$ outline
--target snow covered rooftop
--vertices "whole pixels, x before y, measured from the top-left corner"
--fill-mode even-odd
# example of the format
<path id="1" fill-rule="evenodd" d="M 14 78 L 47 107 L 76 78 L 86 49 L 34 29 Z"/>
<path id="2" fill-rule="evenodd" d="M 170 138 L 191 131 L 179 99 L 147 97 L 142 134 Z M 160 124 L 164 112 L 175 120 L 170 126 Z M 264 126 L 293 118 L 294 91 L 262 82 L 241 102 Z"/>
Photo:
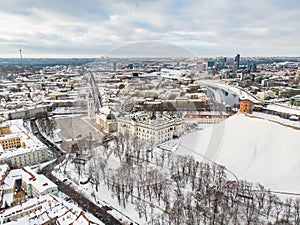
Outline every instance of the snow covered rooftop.
<path id="1" fill-rule="evenodd" d="M 8 192 L 10 192 L 14 189 L 15 183 L 17 179 L 21 179 L 23 180 L 21 181 L 26 183 L 26 185 L 31 185 L 39 194 L 47 193 L 47 190 L 53 190 L 57 189 L 57 185 L 53 183 L 53 182 L 43 175 L 37 173 L 28 167 L 12 170 L 8 172 L 10 173 L 4 175 L 3 183 L 0 187 L 3 190 L 8 190 Z M 7 193 L 3 194 L 3 205 L 6 201 L 6 203 L 11 204 L 13 200 L 13 198 L 14 192 L 11 193 Z"/>
<path id="2" fill-rule="evenodd" d="M 137 112 L 139 113 L 134 113 L 126 116 L 121 119 L 132 120 L 133 120 L 137 123 L 154 126 L 159 127 L 164 126 L 164 125 L 169 123 L 173 123 L 177 121 L 183 121 L 182 119 L 175 116 L 165 115 L 166 114 L 160 115 L 155 115 L 153 116 L 149 113 L 141 112 Z"/>
<path id="3" fill-rule="evenodd" d="M 58 224 L 73 224 L 84 225 L 97 224 L 102 225 L 103 223 L 91 215 L 84 213 L 81 209 L 74 205 L 66 202 L 50 194 L 27 200 L 26 202 L 8 209 L 2 210 L 0 213 L 1 220 L 5 221 L 10 220 L 10 222 L 6 223 L 7 225 L 26 224 L 32 225 L 37 224 L 43 224 L 48 223 L 56 219 Z M 18 215 L 20 218 L 16 219 Z"/>
<path id="4" fill-rule="evenodd" d="M 9 169 L 9 166 L 7 164 L 4 164 L 0 165 L 0 181 L 3 181 L 1 180 L 5 178 L 4 177 Z M 1 182 L 0 183 L 1 185 Z"/>
<path id="5" fill-rule="evenodd" d="M 24 143 L 25 147 L 6 149 L 5 151 L 1 146 L 0 151 L 0 159 L 4 159 L 12 157 L 17 155 L 26 154 L 26 153 L 46 148 L 46 146 L 42 143 L 39 140 L 23 127 L 22 120 L 14 120 L 4 125 L 9 126 L 10 132 L 9 134 L 5 134 L 0 137 L 0 140 L 2 140 L 14 138 L 19 137 L 22 143 Z"/>

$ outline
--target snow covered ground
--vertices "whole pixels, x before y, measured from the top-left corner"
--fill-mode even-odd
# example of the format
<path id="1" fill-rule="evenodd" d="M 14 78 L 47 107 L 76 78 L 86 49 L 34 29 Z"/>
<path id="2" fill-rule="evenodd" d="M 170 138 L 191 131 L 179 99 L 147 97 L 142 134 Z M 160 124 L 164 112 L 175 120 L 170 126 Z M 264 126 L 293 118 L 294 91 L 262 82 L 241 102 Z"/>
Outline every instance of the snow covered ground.
<path id="1" fill-rule="evenodd" d="M 258 182 L 274 191 L 283 191 L 299 193 L 300 179 L 299 171 L 300 169 L 300 156 L 299 152 L 300 140 L 300 130 L 293 129 L 267 120 L 247 117 L 243 114 L 236 114 L 221 123 L 197 132 L 191 133 L 183 137 L 175 153 L 185 155 L 193 155 L 196 160 L 210 160 L 225 166 L 230 171 L 234 173 L 239 179 L 254 182 Z"/>
<path id="2" fill-rule="evenodd" d="M 300 167 L 300 159 L 297 155 L 300 142 L 300 131 L 262 118 L 237 114 L 218 124 L 209 126 L 203 130 L 190 133 L 181 138 L 172 140 L 153 148 L 122 135 L 114 142 L 110 142 L 109 146 L 98 146 L 94 148 L 88 148 L 89 142 L 81 142 L 79 154 L 69 153 L 65 161 L 56 167 L 53 172 L 58 179 L 67 181 L 70 186 L 88 197 L 95 203 L 102 207 L 108 206 L 111 208 L 110 213 L 125 224 L 135 223 L 144 224 L 166 224 L 180 218 L 181 224 L 186 224 L 188 208 L 185 202 L 192 207 L 200 202 L 208 207 L 205 196 L 211 196 L 210 188 L 223 189 L 229 196 L 231 191 L 238 189 L 230 187 L 228 194 L 226 185 L 234 185 L 236 182 L 226 182 L 237 179 L 260 183 L 274 191 L 297 192 L 300 182 L 300 176 L 297 175 Z M 222 166 L 215 167 L 201 162 L 195 162 L 191 157 L 182 157 L 182 155 L 193 155 L 197 161 L 212 161 L 225 166 L 228 170 L 223 172 Z M 245 183 L 240 181 L 239 195 L 233 194 L 235 201 L 241 201 L 240 191 Z M 273 221 L 274 217 L 266 218 L 262 214 L 261 221 Z M 239 213 L 240 220 L 244 221 L 243 212 L 247 212 L 246 208 Z M 217 212 L 224 210 L 224 216 L 229 214 L 230 208 L 225 208 Z M 82 157 L 87 161 L 83 164 L 75 162 Z M 217 174 L 225 174 L 225 181 L 222 177 L 216 178 Z M 252 188 L 256 191 L 259 186 L 254 184 Z M 203 193 L 201 198 L 196 198 L 197 194 Z M 199 218 L 200 214 L 193 214 L 194 218 Z M 216 210 L 208 210 L 213 214 Z M 182 179 L 187 176 L 190 179 Z M 228 201 L 228 195 L 224 200 Z M 193 217 L 188 216 L 189 220 Z"/>
<path id="3" fill-rule="evenodd" d="M 267 114 L 258 112 L 253 112 L 253 114 L 252 115 L 262 118 L 273 121 L 281 123 L 287 125 L 296 127 L 300 128 L 300 122 L 298 121 L 293 121 L 286 119 L 280 117 L 276 115 Z"/>
<path id="4" fill-rule="evenodd" d="M 118 204 L 117 198 L 112 192 L 108 190 L 105 184 L 103 184 L 102 176 L 98 191 L 96 190 L 94 185 L 89 182 L 85 184 L 80 184 L 80 182 L 88 180 L 90 175 L 89 170 L 85 171 L 79 179 L 76 167 L 70 162 L 61 166 L 57 165 L 53 173 L 56 177 L 62 181 L 67 179 L 71 186 L 79 192 L 83 194 L 96 204 L 102 207 L 108 205 L 111 209 L 109 213 L 121 221 L 125 224 L 135 223 L 142 224 L 146 224 L 145 218 L 139 218 L 134 204 L 127 203 L 126 209 Z M 112 154 L 108 160 L 107 164 L 109 165 L 108 171 L 111 172 L 116 169 L 120 166 L 120 162 Z M 100 146 L 97 154 L 100 158 L 101 153 L 100 152 L 104 149 Z M 61 171 L 65 165 L 66 167 L 66 172 L 65 174 Z"/>
<path id="5" fill-rule="evenodd" d="M 95 203 L 103 207 L 104 206 L 108 205 L 112 210 L 109 211 L 109 213 L 119 220 L 124 222 L 124 224 L 128 224 L 131 222 L 137 222 L 141 224 L 144 223 L 144 220 L 139 218 L 134 207 L 135 206 L 130 205 L 125 209 L 121 206 L 117 202 L 116 198 L 113 198 L 112 193 L 104 186 L 100 186 L 98 191 L 95 191 L 92 184 L 91 183 L 83 184 L 85 185 L 79 184 L 75 184 L 79 181 L 75 179 L 72 179 L 79 175 L 77 175 L 74 167 L 74 171 L 66 177 L 61 173 L 54 173 L 59 180 L 64 180 L 65 178 L 69 179 L 69 181 L 74 189 L 83 194 Z M 86 179 L 89 177 L 87 176 L 84 178 Z M 128 215 L 132 216 L 131 217 L 131 218 L 127 216 Z"/>
<path id="6" fill-rule="evenodd" d="M 267 107 L 267 109 L 279 112 L 283 112 L 284 113 L 298 115 L 299 117 L 300 113 L 300 108 L 298 107 L 291 107 L 283 105 L 275 104 L 269 104 Z"/>

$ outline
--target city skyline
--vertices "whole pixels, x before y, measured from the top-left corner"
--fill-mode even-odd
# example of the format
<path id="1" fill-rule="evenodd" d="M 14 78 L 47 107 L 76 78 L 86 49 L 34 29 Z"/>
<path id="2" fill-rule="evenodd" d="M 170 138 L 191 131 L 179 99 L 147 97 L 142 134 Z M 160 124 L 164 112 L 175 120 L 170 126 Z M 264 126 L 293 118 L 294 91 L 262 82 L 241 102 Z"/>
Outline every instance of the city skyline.
<path id="1" fill-rule="evenodd" d="M 268 0 L 263 2 L 256 0 L 249 2 L 241 2 L 234 0 L 222 1 L 218 0 L 206 1 L 178 0 L 174 1 L 168 0 L 159 1 L 155 0 L 143 1 L 132 0 L 128 1 L 101 1 L 97 0 L 81 1 L 37 1 L 31 0 L 25 1 L 16 0 L 12 1 L 0 1 L 0 58 L 11 57 L 18 58 L 21 50 L 24 58 L 35 57 L 100 57 L 119 47 L 134 43 L 146 43 L 153 42 L 169 43 L 169 46 L 174 46 L 171 56 L 183 53 L 177 47 L 181 47 L 199 57 L 214 56 L 233 56 L 239 53 L 244 56 L 299 56 L 300 47 L 297 43 L 300 33 L 300 5 L 299 1 Z M 129 57 L 131 53 L 129 47 L 128 51 Z M 151 51 L 146 53 L 151 57 Z"/>

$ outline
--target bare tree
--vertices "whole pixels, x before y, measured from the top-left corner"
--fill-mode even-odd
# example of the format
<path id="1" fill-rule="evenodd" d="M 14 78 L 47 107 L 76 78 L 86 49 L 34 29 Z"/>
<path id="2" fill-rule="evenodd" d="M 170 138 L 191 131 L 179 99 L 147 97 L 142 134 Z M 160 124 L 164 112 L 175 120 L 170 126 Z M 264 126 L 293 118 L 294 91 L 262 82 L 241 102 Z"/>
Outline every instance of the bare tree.
<path id="1" fill-rule="evenodd" d="M 283 204 L 277 196 L 276 197 L 274 203 L 274 211 L 276 219 L 276 222 L 279 222 L 280 216 L 280 214 L 284 211 L 282 210 L 283 208 Z"/>
<path id="2" fill-rule="evenodd" d="M 269 192 L 267 194 L 267 200 L 266 211 L 267 219 L 269 218 L 270 214 L 275 206 L 277 198 L 276 196 Z"/>
<path id="3" fill-rule="evenodd" d="M 263 185 L 259 184 L 257 184 L 256 187 L 257 187 L 257 191 L 255 193 L 254 191 L 254 196 L 255 196 L 258 202 L 259 209 L 263 209 L 263 207 L 264 207 L 267 194 L 267 192 L 264 187 Z"/>
<path id="4" fill-rule="evenodd" d="M 289 221 L 291 217 L 292 204 L 292 200 L 293 199 L 289 198 L 287 199 L 286 200 L 284 204 L 283 203 L 284 209 L 284 214 L 283 216 L 285 221 Z"/>
<path id="5" fill-rule="evenodd" d="M 292 215 L 294 224 L 300 224 L 300 199 L 298 198 L 294 200 L 293 205 Z"/>

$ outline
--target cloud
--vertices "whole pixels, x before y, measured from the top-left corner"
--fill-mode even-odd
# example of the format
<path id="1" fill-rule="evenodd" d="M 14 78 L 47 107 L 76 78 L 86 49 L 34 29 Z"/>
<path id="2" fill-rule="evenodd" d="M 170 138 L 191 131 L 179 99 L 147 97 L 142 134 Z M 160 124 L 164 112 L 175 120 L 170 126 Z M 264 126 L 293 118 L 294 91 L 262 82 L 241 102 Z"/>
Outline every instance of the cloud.
<path id="1" fill-rule="evenodd" d="M 300 33 L 300 4 L 298 0 L 285 1 L 281 0 L 267 0 L 263 1 L 257 0 L 248 1 L 228 0 L 143 0 L 63 0 L 54 0 L 50 1 L 42 0 L 2 0 L 0 4 L 0 57 L 15 56 L 19 45 L 23 48 L 24 56 L 38 56 L 57 55 L 100 56 L 111 49 L 124 44 L 146 40 L 151 41 L 161 41 L 182 46 L 201 56 L 214 55 L 232 55 L 238 51 L 245 55 L 297 55 L 300 51 L 300 47 L 297 43 Z"/>
<path id="2" fill-rule="evenodd" d="M 187 57 L 198 57 L 194 53 L 186 49 L 179 46 L 159 41 L 143 41 L 141 42 L 137 42 L 120 46 L 106 53 L 107 56 L 114 57 L 161 57 L 159 58 L 166 57 L 174 57 L 178 56 Z"/>

